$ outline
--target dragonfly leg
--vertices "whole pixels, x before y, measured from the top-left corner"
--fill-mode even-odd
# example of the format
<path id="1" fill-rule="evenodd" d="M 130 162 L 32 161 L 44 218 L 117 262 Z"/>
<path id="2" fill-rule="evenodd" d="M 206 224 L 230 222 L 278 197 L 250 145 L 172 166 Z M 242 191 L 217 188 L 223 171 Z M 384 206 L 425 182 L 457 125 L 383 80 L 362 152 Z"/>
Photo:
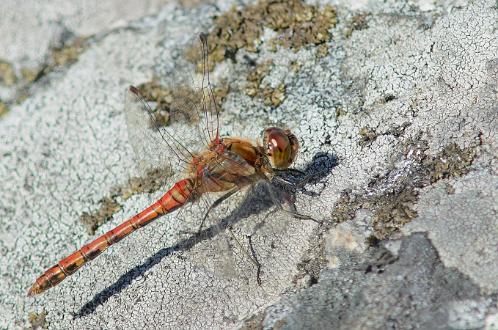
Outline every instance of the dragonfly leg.
<path id="1" fill-rule="evenodd" d="M 261 272 L 261 265 L 258 260 L 253 246 L 252 243 L 252 235 L 246 235 L 247 238 L 249 243 L 250 253 L 244 248 L 240 242 L 236 237 L 232 231 L 231 226 L 229 226 L 228 228 L 227 226 L 228 232 L 229 232 L 241 251 L 245 254 L 248 258 L 256 267 L 256 279 L 259 286 L 261 286 L 261 280 L 260 276 Z"/>
<path id="2" fill-rule="evenodd" d="M 321 172 L 319 173 L 314 173 L 306 175 L 303 179 L 300 180 L 296 183 L 291 182 L 283 178 L 278 176 L 274 176 L 273 179 L 274 180 L 287 186 L 294 188 L 302 188 L 314 177 L 320 174 Z M 304 174 L 306 173 L 296 170 L 294 170 Z"/>
<path id="3" fill-rule="evenodd" d="M 284 208 L 281 204 L 279 200 L 275 195 L 273 190 L 272 190 L 270 186 L 266 186 L 267 189 L 272 200 L 276 206 L 277 207 L 282 211 L 287 213 L 291 215 L 295 218 L 302 220 L 310 220 L 320 224 L 323 222 L 318 220 L 317 220 L 310 216 L 306 215 L 300 213 L 295 210 L 295 207 L 291 206 L 293 208 L 292 210 L 288 210 Z M 283 179 L 279 177 L 279 180 L 283 180 L 284 182 L 288 182 Z M 290 204 L 289 201 L 287 204 L 291 205 Z"/>
<path id="4" fill-rule="evenodd" d="M 208 216 L 210 211 L 211 211 L 225 200 L 234 194 L 239 190 L 237 188 L 229 191 L 227 193 L 220 197 L 211 204 L 205 214 L 202 220 L 198 229 L 198 234 L 200 233 L 203 227 L 204 223 Z"/>

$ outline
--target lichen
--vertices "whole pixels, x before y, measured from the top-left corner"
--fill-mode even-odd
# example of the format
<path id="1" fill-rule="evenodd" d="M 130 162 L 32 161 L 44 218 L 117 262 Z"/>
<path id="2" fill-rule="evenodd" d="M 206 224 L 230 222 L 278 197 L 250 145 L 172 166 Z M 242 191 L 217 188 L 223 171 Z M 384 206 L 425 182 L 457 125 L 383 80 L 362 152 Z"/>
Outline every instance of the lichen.
<path id="1" fill-rule="evenodd" d="M 11 63 L 8 62 L 3 60 L 0 60 L 0 83 L 4 84 L 6 86 L 11 86 L 15 84 L 17 80 L 16 74 L 14 69 Z"/>
<path id="2" fill-rule="evenodd" d="M 203 101 L 202 92 L 208 93 L 208 90 L 195 90 L 187 86 L 176 86 L 172 88 L 161 85 L 155 77 L 151 81 L 140 84 L 137 87 L 146 102 L 153 102 L 154 106 L 151 108 L 152 112 L 152 116 L 150 124 L 151 127 L 158 127 L 165 126 L 174 122 L 185 121 L 191 123 L 198 123 L 200 112 L 206 110 L 213 113 L 217 111 L 221 110 L 221 104 L 225 101 L 229 91 L 228 85 L 222 84 L 213 88 L 213 98 L 206 94 Z M 216 106 L 210 101 L 215 100 Z"/>
<path id="3" fill-rule="evenodd" d="M 348 38 L 352 35 L 353 31 L 359 30 L 363 30 L 368 28 L 368 22 L 367 17 L 368 19 L 369 14 L 365 13 L 359 13 L 355 15 L 354 15 L 350 21 L 346 23 L 346 27 L 344 31 L 344 34 L 346 38 Z"/>
<path id="4" fill-rule="evenodd" d="M 39 313 L 35 312 L 29 312 L 28 316 L 28 320 L 30 324 L 30 325 L 27 329 L 31 330 L 44 329 L 48 329 L 48 324 L 46 320 L 47 312 L 43 311 Z"/>
<path id="5" fill-rule="evenodd" d="M 172 173 L 170 169 L 156 169 L 151 171 L 150 171 L 143 177 L 131 177 L 126 184 L 121 185 L 111 188 L 109 195 L 100 200 L 100 207 L 95 211 L 90 213 L 84 212 L 80 217 L 80 221 L 85 227 L 89 235 L 93 235 L 100 226 L 110 220 L 116 212 L 122 209 L 122 206 L 118 200 L 125 200 L 138 193 L 152 193 L 164 187 L 167 181 L 167 179 Z"/>
<path id="6" fill-rule="evenodd" d="M 0 101 L 0 118 L 6 114 L 9 110 L 6 104 Z"/>
<path id="7" fill-rule="evenodd" d="M 280 84 L 275 88 L 272 87 L 263 83 L 263 79 L 270 71 L 273 64 L 273 60 L 269 60 L 261 63 L 257 65 L 252 69 L 249 72 L 247 76 L 247 83 L 245 89 L 245 93 L 250 96 L 256 98 L 262 99 L 265 105 L 275 107 L 279 106 L 285 99 L 285 84 Z"/>
<path id="8" fill-rule="evenodd" d="M 86 49 L 87 45 L 87 38 L 81 37 L 76 37 L 70 42 L 63 45 L 63 46 L 52 49 L 51 57 L 53 62 L 53 66 L 63 66 L 71 64 L 76 62 L 81 53 Z"/>
<path id="9" fill-rule="evenodd" d="M 401 136 L 404 132 L 407 127 L 412 124 L 408 122 L 403 123 L 403 124 L 392 127 L 387 130 L 383 132 L 376 132 L 376 130 L 369 127 L 362 127 L 359 131 L 360 138 L 359 145 L 364 146 L 371 144 L 372 142 L 376 140 L 378 136 L 393 135 L 391 136 L 397 137 Z"/>
<path id="10" fill-rule="evenodd" d="M 470 167 L 476 157 L 476 150 L 471 147 L 461 149 L 457 144 L 450 144 L 434 156 L 426 155 L 428 149 L 426 141 L 410 140 L 404 143 L 402 155 L 402 161 L 411 160 L 411 165 L 407 168 L 399 169 L 395 167 L 385 176 L 372 179 L 369 183 L 366 192 L 354 194 L 350 191 L 344 191 L 336 203 L 332 217 L 335 223 L 339 223 L 354 218 L 356 211 L 361 208 L 372 211 L 372 224 L 374 231 L 373 236 L 378 239 L 384 239 L 396 232 L 404 225 L 409 222 L 418 215 L 413 206 L 418 202 L 420 189 L 444 179 L 462 176 L 470 171 Z"/>
<path id="11" fill-rule="evenodd" d="M 270 48 L 276 49 L 277 45 L 292 49 L 296 51 L 308 45 L 318 45 L 323 44 L 330 40 L 329 30 L 334 27 L 337 21 L 336 10 L 330 6 L 319 7 L 307 4 L 303 1 L 295 0 L 287 1 L 279 0 L 275 1 L 261 0 L 256 3 L 240 8 L 233 7 L 228 11 L 215 18 L 214 27 L 208 35 L 208 51 L 210 59 L 210 65 L 208 69 L 212 70 L 215 64 L 229 58 L 234 59 L 238 50 L 243 49 L 249 52 L 257 52 L 263 41 L 262 37 L 265 28 L 275 30 L 276 36 L 268 41 Z M 195 47 L 186 50 L 186 55 L 194 64 L 199 62 L 199 51 Z M 203 68 L 198 66 L 199 70 Z"/>
<path id="12" fill-rule="evenodd" d="M 328 47 L 326 42 L 330 40 L 329 30 L 334 27 L 337 21 L 336 10 L 330 6 L 319 7 L 307 4 L 303 1 L 296 0 L 288 1 L 279 0 L 275 1 L 261 0 L 256 3 L 240 8 L 233 7 L 228 11 L 214 19 L 214 27 L 207 36 L 208 47 L 207 52 L 209 60 L 206 69 L 211 72 L 216 64 L 228 58 L 235 61 L 236 55 L 241 48 L 249 52 L 257 52 L 263 40 L 264 29 L 271 29 L 276 32 L 276 36 L 267 41 L 269 50 L 276 51 L 278 46 L 288 48 L 296 51 L 308 45 L 317 45 L 316 56 L 321 57 L 328 55 Z M 249 96 L 262 99 L 265 106 L 278 107 L 285 99 L 286 86 L 282 83 L 274 87 L 262 84 L 263 79 L 270 71 L 272 64 L 270 60 L 257 65 L 254 69 L 248 71 L 245 93 Z M 202 59 L 202 54 L 199 43 L 186 49 L 184 53 L 186 58 L 196 65 L 196 72 L 203 72 L 205 63 Z M 290 67 L 293 71 L 299 69 L 299 65 L 295 63 Z"/>
<path id="13" fill-rule="evenodd" d="M 25 100 L 30 95 L 30 87 L 45 76 L 57 69 L 62 67 L 66 67 L 76 62 L 80 54 L 86 49 L 88 42 L 88 38 L 80 37 L 76 37 L 65 43 L 60 46 L 52 48 L 49 55 L 41 65 L 37 67 L 23 67 L 19 69 L 19 77 L 16 73 L 12 65 L 6 61 L 0 60 L 0 84 L 4 84 L 5 86 L 15 88 L 15 98 L 7 100 L 9 104 L 19 104 Z M 7 108 L 4 103 L 0 102 L 0 116 L 5 113 Z"/>
<path id="14" fill-rule="evenodd" d="M 359 144 L 363 146 L 366 145 L 367 145 L 376 139 L 378 135 L 377 134 L 373 129 L 366 127 L 362 127 L 359 132 L 359 134 L 361 138 Z"/>

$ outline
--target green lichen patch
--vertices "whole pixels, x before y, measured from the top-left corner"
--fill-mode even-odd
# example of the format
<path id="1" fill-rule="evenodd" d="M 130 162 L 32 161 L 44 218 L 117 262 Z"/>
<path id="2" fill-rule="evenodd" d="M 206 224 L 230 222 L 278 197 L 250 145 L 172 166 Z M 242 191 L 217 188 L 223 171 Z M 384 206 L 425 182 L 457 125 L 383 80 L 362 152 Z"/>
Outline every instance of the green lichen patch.
<path id="1" fill-rule="evenodd" d="M 88 44 L 88 38 L 76 37 L 60 46 L 51 49 L 49 55 L 44 62 L 38 68 L 26 67 L 20 68 L 17 74 L 12 65 L 6 61 L 0 60 L 0 84 L 14 88 L 16 92 L 14 99 L 8 100 L 8 104 L 19 104 L 25 100 L 30 94 L 30 89 L 32 85 L 50 73 L 57 69 L 68 66 L 76 62 L 79 56 L 86 48 Z M 7 108 L 4 103 L 0 103 L 0 116 L 5 113 Z"/>
<path id="2" fill-rule="evenodd" d="M 247 82 L 246 89 L 246 94 L 253 97 L 259 94 L 261 84 L 263 79 L 270 71 L 271 67 L 273 64 L 273 60 L 268 60 L 257 65 L 249 72 L 246 79 L 248 83 Z"/>
<path id="3" fill-rule="evenodd" d="M 378 135 L 377 134 L 373 129 L 366 127 L 362 127 L 359 132 L 359 134 L 361 138 L 359 143 L 361 144 L 359 145 L 367 145 L 376 139 Z"/>
<path id="4" fill-rule="evenodd" d="M 139 85 L 137 87 L 141 94 L 147 102 L 153 102 L 151 122 L 150 123 L 151 127 L 158 126 L 158 127 L 165 126 L 174 122 L 183 121 L 194 123 L 198 122 L 199 116 L 204 109 L 213 113 L 220 109 L 223 102 L 225 101 L 229 91 L 228 85 L 224 84 L 221 86 L 213 88 L 211 97 L 208 90 L 203 91 L 206 93 L 203 98 L 202 91 L 198 90 L 194 90 L 186 86 L 175 86 L 175 88 L 171 88 L 161 85 L 155 78 L 150 81 Z M 212 101 L 216 101 L 216 108 Z"/>
<path id="5" fill-rule="evenodd" d="M 209 71 L 213 68 L 215 64 L 229 58 L 234 59 L 237 52 L 243 48 L 250 52 L 257 52 L 260 45 L 263 41 L 262 37 L 265 27 L 273 30 L 278 34 L 268 42 L 275 50 L 277 45 L 295 50 L 299 49 L 308 45 L 320 45 L 330 40 L 329 30 L 335 26 L 337 19 L 335 8 L 328 6 L 321 7 L 307 4 L 303 1 L 295 0 L 288 1 L 278 0 L 261 0 L 256 3 L 242 8 L 233 8 L 214 19 L 214 27 L 208 36 L 208 50 L 210 61 Z M 186 53 L 188 58 L 195 63 L 199 62 L 199 53 L 197 49 L 189 49 Z"/>
<path id="6" fill-rule="evenodd" d="M 88 46 L 88 38 L 82 37 L 76 37 L 66 42 L 60 46 L 55 47 L 50 50 L 50 53 L 44 64 L 37 68 L 21 68 L 22 84 L 19 88 L 25 90 L 29 88 L 29 85 L 39 80 L 56 69 L 69 66 L 75 63 Z"/>
<path id="7" fill-rule="evenodd" d="M 151 193 L 165 187 L 168 178 L 172 175 L 172 171 L 169 169 L 157 169 L 150 171 L 143 177 L 131 177 L 126 184 L 111 188 L 111 193 L 100 200 L 100 207 L 94 212 L 89 213 L 85 212 L 81 215 L 79 220 L 85 227 L 89 235 L 93 235 L 100 226 L 110 220 L 116 212 L 118 212 L 122 207 L 119 200 L 125 200 L 136 194 L 143 193 Z"/>
<path id="8" fill-rule="evenodd" d="M 87 38 L 81 37 L 76 37 L 68 43 L 65 43 L 63 46 L 52 49 L 51 57 L 54 66 L 66 66 L 72 64 L 76 62 L 81 53 L 83 53 L 87 46 Z"/>
<path id="9" fill-rule="evenodd" d="M 275 107 L 279 106 L 285 99 L 285 84 L 279 84 L 275 89 L 267 85 L 263 84 L 263 80 L 265 76 L 269 73 L 273 64 L 273 60 L 268 60 L 257 65 L 248 72 L 247 79 L 247 83 L 245 89 L 245 93 L 252 97 L 256 97 L 262 99 L 265 105 Z"/>
<path id="10" fill-rule="evenodd" d="M 17 80 L 17 77 L 14 68 L 11 63 L 8 62 L 3 60 L 0 60 L 0 83 L 5 85 L 6 86 L 11 86 L 15 84 Z"/>
<path id="11" fill-rule="evenodd" d="M 39 313 L 35 312 L 29 312 L 28 317 L 28 321 L 30 325 L 27 329 L 27 330 L 48 329 L 48 324 L 46 320 L 47 312 L 43 311 Z"/>
<path id="12" fill-rule="evenodd" d="M 335 223 L 339 223 L 354 218 L 357 209 L 366 209 L 372 211 L 372 223 L 374 230 L 373 236 L 377 239 L 384 239 L 396 232 L 404 225 L 409 222 L 418 215 L 413 206 L 418 202 L 420 189 L 435 183 L 441 180 L 461 176 L 469 172 L 470 168 L 476 156 L 475 148 L 461 148 L 455 144 L 450 144 L 434 156 L 426 155 L 428 148 L 425 141 L 410 140 L 404 144 L 403 151 L 401 157 L 397 162 L 405 162 L 410 159 L 410 167 L 394 167 L 386 176 L 375 178 L 369 182 L 367 191 L 355 195 L 350 191 L 344 191 L 336 203 L 332 217 Z"/>
<path id="13" fill-rule="evenodd" d="M 6 114 L 9 110 L 6 104 L 1 101 L 0 102 L 0 118 Z"/>

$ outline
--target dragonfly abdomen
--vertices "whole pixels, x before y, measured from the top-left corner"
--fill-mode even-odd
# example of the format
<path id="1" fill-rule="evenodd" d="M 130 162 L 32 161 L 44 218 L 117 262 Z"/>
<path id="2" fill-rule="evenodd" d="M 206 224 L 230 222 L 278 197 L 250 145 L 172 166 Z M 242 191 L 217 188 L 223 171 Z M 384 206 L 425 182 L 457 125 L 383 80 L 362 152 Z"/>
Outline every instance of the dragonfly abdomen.
<path id="1" fill-rule="evenodd" d="M 110 246 L 116 243 L 136 230 L 150 223 L 154 220 L 167 213 L 171 212 L 185 204 L 192 195 L 194 188 L 193 183 L 191 179 L 184 179 L 179 181 L 157 201 L 138 214 L 94 240 L 60 261 L 54 266 L 45 271 L 35 282 L 29 290 L 28 295 L 31 296 L 41 293 L 55 286 L 74 273 L 89 261 L 94 259 Z"/>

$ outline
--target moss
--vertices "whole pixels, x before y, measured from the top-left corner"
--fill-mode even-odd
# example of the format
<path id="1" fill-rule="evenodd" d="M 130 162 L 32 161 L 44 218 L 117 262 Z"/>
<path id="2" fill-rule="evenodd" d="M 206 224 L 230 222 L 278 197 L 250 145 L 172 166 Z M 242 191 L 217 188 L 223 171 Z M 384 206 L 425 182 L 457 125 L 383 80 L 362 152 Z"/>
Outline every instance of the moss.
<path id="1" fill-rule="evenodd" d="M 339 223 L 354 218 L 357 209 L 366 209 L 372 211 L 372 224 L 374 231 L 373 237 L 377 239 L 384 239 L 396 232 L 404 225 L 416 217 L 417 213 L 414 209 L 414 205 L 418 202 L 420 189 L 433 184 L 443 179 L 459 177 L 468 173 L 476 155 L 475 148 L 461 148 L 455 144 L 450 144 L 434 156 L 426 155 L 427 146 L 426 141 L 410 140 L 404 143 L 401 161 L 412 160 L 411 166 L 407 169 L 400 170 L 393 165 L 392 169 L 386 176 L 375 178 L 369 182 L 367 191 L 355 195 L 349 191 L 343 192 L 335 205 L 332 217 L 335 223 Z M 452 189 L 448 189 L 448 193 L 452 193 Z"/>
<path id="2" fill-rule="evenodd" d="M 0 60 L 0 83 L 1 83 L 7 86 L 11 86 L 15 84 L 17 80 L 16 74 L 14 69 L 12 65 L 8 62 L 3 60 Z"/>
<path id="3" fill-rule="evenodd" d="M 380 239 L 384 239 L 417 216 L 417 212 L 413 208 L 414 204 L 418 201 L 418 191 L 416 191 L 414 187 L 411 187 L 396 193 L 389 193 L 383 194 L 374 199 L 375 205 L 369 206 L 375 210 L 373 216 L 372 223 L 376 237 Z"/>
<path id="4" fill-rule="evenodd" d="M 359 30 L 363 30 L 368 28 L 368 18 L 369 14 L 363 13 L 359 13 L 355 15 L 352 18 L 346 25 L 347 26 L 344 32 L 345 37 L 349 38 L 352 35 L 353 31 Z"/>
<path id="5" fill-rule="evenodd" d="M 80 220 L 83 224 L 89 234 L 93 235 L 98 227 L 110 220 L 114 214 L 121 209 L 121 205 L 117 202 L 115 198 L 109 197 L 105 197 L 100 200 L 100 206 L 98 210 L 93 213 L 89 213 L 85 212 L 81 215 Z"/>
<path id="6" fill-rule="evenodd" d="M 360 138 L 359 145 L 364 146 L 371 144 L 372 142 L 376 140 L 378 136 L 393 135 L 391 136 L 397 137 L 401 136 L 404 132 L 407 127 L 412 123 L 406 122 L 401 125 L 392 127 L 386 131 L 378 133 L 374 129 L 367 127 L 362 127 L 359 131 Z"/>
<path id="7" fill-rule="evenodd" d="M 359 144 L 363 146 L 366 145 L 367 145 L 374 141 L 377 137 L 378 136 L 376 132 L 372 129 L 367 127 L 364 127 L 360 129 L 359 134 L 361 138 Z"/>
<path id="8" fill-rule="evenodd" d="M 16 90 L 15 99 L 9 100 L 9 104 L 11 103 L 18 104 L 22 102 L 29 96 L 31 85 L 38 81 L 56 69 L 66 66 L 66 67 L 76 62 L 80 54 L 86 49 L 88 38 L 81 37 L 77 37 L 59 47 L 53 48 L 50 50 L 50 54 L 41 66 L 34 68 L 30 68 L 26 67 L 20 68 L 20 74 L 18 77 L 10 63 L 0 60 L 0 82 L 7 86 L 13 86 Z M 0 117 L 4 108 L 2 108 L 0 102 Z"/>
<path id="9" fill-rule="evenodd" d="M 171 88 L 161 85 L 155 78 L 150 81 L 137 86 L 145 101 L 154 102 L 155 106 L 152 109 L 151 128 L 155 125 L 161 126 L 165 126 L 174 122 L 184 121 L 192 123 L 198 122 L 200 113 L 203 108 L 201 105 L 203 101 L 201 90 L 194 90 L 186 86 L 175 86 L 175 88 Z M 204 102 L 207 110 L 214 113 L 218 110 L 221 110 L 221 104 L 225 101 L 229 91 L 227 83 L 213 88 L 213 97 L 216 102 L 216 108 L 213 104 L 209 95 L 205 96 Z"/>
<path id="10" fill-rule="evenodd" d="M 247 83 L 245 89 L 245 93 L 249 96 L 262 99 L 265 105 L 275 107 L 279 106 L 285 99 L 285 85 L 281 84 L 274 88 L 269 86 L 265 86 L 263 82 L 264 77 L 269 73 L 273 64 L 273 60 L 268 60 L 257 65 L 248 73 L 247 78 Z"/>
<path id="11" fill-rule="evenodd" d="M 154 78 L 152 81 L 141 84 L 137 86 L 141 94 L 147 102 L 155 102 L 155 107 L 152 109 L 153 111 L 154 120 L 158 126 L 165 126 L 168 124 L 170 115 L 169 115 L 173 100 L 173 91 L 160 85 Z"/>
<path id="12" fill-rule="evenodd" d="M 47 312 L 43 311 L 39 313 L 35 312 L 29 312 L 28 316 L 28 320 L 30 324 L 30 325 L 27 329 L 31 330 L 42 329 L 48 329 L 48 324 L 46 320 Z"/>
<path id="13" fill-rule="evenodd" d="M 0 118 L 6 114 L 9 110 L 6 104 L 0 101 Z"/>
<path id="14" fill-rule="evenodd" d="M 21 73 L 22 77 L 26 83 L 30 83 L 36 80 L 38 75 L 40 74 L 40 70 L 38 69 L 25 68 L 21 68 Z"/>
<path id="15" fill-rule="evenodd" d="M 475 150 L 470 148 L 461 149 L 457 144 L 450 144 L 441 152 L 435 157 L 429 161 L 427 165 L 430 171 L 430 181 L 433 183 L 443 179 L 454 177 L 458 177 L 468 173 L 469 167 L 473 162 L 476 156 Z"/>
<path id="16" fill-rule="evenodd" d="M 147 173 L 145 177 L 136 177 L 130 178 L 126 184 L 111 188 L 111 193 L 107 196 L 101 199 L 99 209 L 91 213 L 84 212 L 80 217 L 80 221 L 85 227 L 87 231 L 92 236 L 100 226 L 110 220 L 116 212 L 122 209 L 122 206 L 117 199 L 121 199 L 125 200 L 138 193 L 152 193 L 164 187 L 168 178 L 173 173 L 168 169 L 157 169 Z"/>
<path id="17" fill-rule="evenodd" d="M 269 49 L 276 50 L 278 46 L 292 49 L 296 51 L 308 45 L 317 45 L 317 56 L 322 57 L 328 55 L 328 49 L 326 42 L 330 40 L 329 30 L 336 25 L 336 10 L 330 6 L 319 7 L 307 4 L 303 1 L 295 0 L 290 1 L 276 0 L 261 0 L 256 3 L 240 8 L 233 7 L 214 19 L 214 27 L 207 37 L 208 47 L 207 51 L 209 58 L 207 70 L 211 72 L 216 64 L 227 59 L 235 60 L 237 52 L 241 49 L 251 52 L 257 52 L 263 40 L 262 38 L 265 28 L 274 30 L 277 35 L 268 42 Z M 269 73 L 272 65 L 271 60 L 258 65 L 248 73 L 245 93 L 252 97 L 261 98 L 266 106 L 278 107 L 285 99 L 285 85 L 281 84 L 275 87 L 266 86 L 262 85 L 263 78 Z M 185 57 L 196 65 L 196 72 L 203 72 L 204 64 L 199 42 L 195 46 L 189 47 L 185 50 Z M 299 69 L 299 65 L 294 62 L 290 69 L 294 71 Z"/>
<path id="18" fill-rule="evenodd" d="M 248 82 L 246 86 L 246 94 L 250 96 L 256 96 L 260 93 L 260 89 L 263 78 L 270 72 L 271 67 L 273 64 L 273 60 L 268 60 L 257 65 L 249 72 L 246 79 Z"/>
<path id="19" fill-rule="evenodd" d="M 50 55 L 43 65 L 37 68 L 21 68 L 21 73 L 23 80 L 23 85 L 20 89 L 27 89 L 29 85 L 39 80 L 53 71 L 58 68 L 69 66 L 77 61 L 80 55 L 84 52 L 88 45 L 88 38 L 84 37 L 76 37 L 58 47 L 55 47 L 50 50 Z"/>
<path id="20" fill-rule="evenodd" d="M 268 42 L 275 50 L 277 45 L 292 49 L 296 51 L 305 46 L 323 44 L 330 40 L 329 29 L 333 28 L 337 21 L 335 9 L 330 6 L 320 7 L 307 4 L 303 1 L 295 0 L 288 1 L 278 0 L 261 0 L 256 3 L 242 8 L 233 7 L 228 11 L 214 19 L 214 27 L 208 36 L 208 50 L 210 61 L 209 71 L 213 68 L 215 64 L 229 58 L 234 59 L 237 52 L 242 48 L 250 52 L 257 52 L 260 45 L 263 41 L 262 37 L 265 27 L 274 30 L 278 35 Z M 200 60 L 198 48 L 191 48 L 186 51 L 186 57 L 196 64 Z"/>
<path id="21" fill-rule="evenodd" d="M 71 64 L 77 61 L 80 54 L 86 49 L 87 45 L 87 39 L 82 37 L 76 37 L 69 43 L 63 45 L 62 47 L 54 48 L 51 55 L 54 66 L 63 66 Z"/>

